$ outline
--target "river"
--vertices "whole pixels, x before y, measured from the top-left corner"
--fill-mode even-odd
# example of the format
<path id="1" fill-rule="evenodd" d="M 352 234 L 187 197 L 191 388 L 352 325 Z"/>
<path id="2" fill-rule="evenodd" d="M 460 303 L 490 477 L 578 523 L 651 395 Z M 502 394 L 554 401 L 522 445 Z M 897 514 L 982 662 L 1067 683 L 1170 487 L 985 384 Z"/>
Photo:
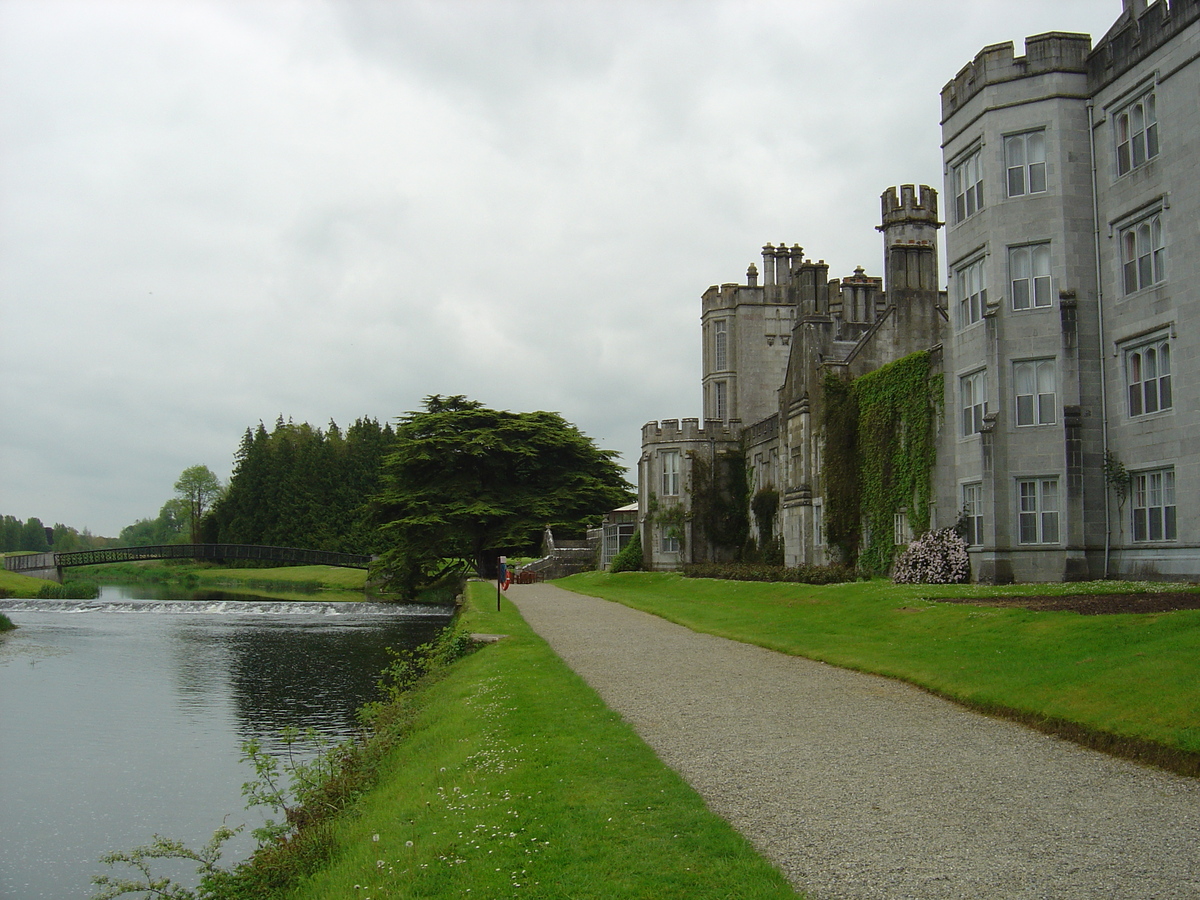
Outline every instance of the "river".
<path id="1" fill-rule="evenodd" d="M 279 731 L 286 726 L 313 728 L 333 741 L 356 733 L 356 709 L 376 695 L 377 676 L 389 660 L 387 648 L 411 647 L 430 639 L 448 620 L 446 607 L 407 607 L 374 603 L 293 602 L 226 594 L 196 594 L 192 599 L 147 600 L 152 589 L 105 586 L 98 601 L 0 600 L 0 608 L 19 628 L 0 637 L 0 899 L 5 900 L 83 900 L 92 896 L 91 876 L 109 871 L 98 859 L 107 852 L 132 849 L 161 834 L 199 849 L 224 819 L 230 827 L 246 823 L 246 831 L 227 844 L 223 864 L 247 857 L 254 843 L 248 832 L 263 823 L 267 810 L 245 810 L 240 786 L 254 776 L 248 763 L 239 762 L 242 742 L 256 736 L 270 749 L 280 750 Z M 157 867 L 172 876 L 193 872 L 194 864 L 179 868 Z"/>

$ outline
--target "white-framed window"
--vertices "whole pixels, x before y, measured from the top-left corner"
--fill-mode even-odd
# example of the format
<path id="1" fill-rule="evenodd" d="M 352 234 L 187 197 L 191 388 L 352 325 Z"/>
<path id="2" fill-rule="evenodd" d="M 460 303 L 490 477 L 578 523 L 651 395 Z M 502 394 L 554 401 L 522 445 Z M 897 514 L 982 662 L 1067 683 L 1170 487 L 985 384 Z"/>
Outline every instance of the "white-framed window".
<path id="1" fill-rule="evenodd" d="M 714 384 L 714 406 L 715 418 L 722 420 L 728 419 L 728 389 L 726 381 L 716 381 Z"/>
<path id="2" fill-rule="evenodd" d="M 813 524 L 812 526 L 814 546 L 819 547 L 824 546 L 824 532 L 823 501 L 819 499 L 813 501 L 812 507 L 813 511 Z"/>
<path id="3" fill-rule="evenodd" d="M 1125 350 L 1125 371 L 1129 416 L 1134 417 L 1158 412 L 1173 408 L 1173 399 L 1171 379 L 1171 350 L 1169 337 L 1160 337 L 1148 342 Z"/>
<path id="4" fill-rule="evenodd" d="M 970 436 L 982 430 L 984 415 L 988 412 L 986 370 L 980 370 L 960 377 L 961 416 L 961 432 L 963 436 Z"/>
<path id="5" fill-rule="evenodd" d="M 1173 466 L 1162 469 L 1132 473 L 1132 524 L 1133 540 L 1137 542 L 1175 540 L 1177 536 L 1176 524 L 1175 474 Z"/>
<path id="6" fill-rule="evenodd" d="M 1018 541 L 1023 544 L 1059 542 L 1059 506 L 1057 477 L 1040 477 L 1033 479 L 1022 479 L 1017 482 L 1018 508 Z"/>
<path id="7" fill-rule="evenodd" d="M 1155 91 L 1150 90 L 1122 109 L 1115 115 L 1117 174 L 1122 175 L 1156 157 L 1159 152 L 1159 142 Z"/>
<path id="8" fill-rule="evenodd" d="M 983 486 L 981 482 L 976 482 L 962 485 L 962 515 L 966 530 L 965 541 L 970 546 L 983 545 Z"/>
<path id="9" fill-rule="evenodd" d="M 1004 139 L 1004 149 L 1007 178 L 1007 190 L 1009 198 L 1046 191 L 1046 169 L 1045 136 L 1044 129 L 1009 136 Z"/>
<path id="10" fill-rule="evenodd" d="M 1016 405 L 1016 425 L 1023 426 L 1054 424 L 1056 420 L 1056 367 L 1053 358 L 1015 362 L 1013 366 L 1014 390 Z"/>
<path id="11" fill-rule="evenodd" d="M 660 541 L 660 547 L 663 553 L 680 553 L 680 542 L 678 537 L 674 532 L 672 526 L 663 526 Z"/>
<path id="12" fill-rule="evenodd" d="M 981 320 L 986 309 L 987 292 L 984 281 L 983 259 L 978 259 L 956 270 L 956 278 L 959 313 L 959 327 L 964 328 Z"/>
<path id="13" fill-rule="evenodd" d="M 665 496 L 677 496 L 680 492 L 680 452 L 676 450 L 665 450 L 660 453 L 661 471 L 661 493 Z"/>
<path id="14" fill-rule="evenodd" d="M 894 513 L 893 522 L 893 543 L 897 546 L 907 546 L 912 540 L 911 529 L 906 512 Z"/>
<path id="15" fill-rule="evenodd" d="M 724 372 L 727 368 L 727 345 L 728 337 L 726 320 L 721 319 L 714 322 L 714 370 Z"/>
<path id="16" fill-rule="evenodd" d="M 955 197 L 956 222 L 961 222 L 983 208 L 981 151 L 977 149 L 952 168 L 952 181 Z"/>
<path id="17" fill-rule="evenodd" d="M 1156 213 L 1123 229 L 1119 233 L 1121 252 L 1124 292 L 1130 294 L 1163 281 L 1165 277 L 1165 247 L 1161 212 Z"/>
<path id="18" fill-rule="evenodd" d="M 1051 303 L 1050 243 L 1039 243 L 1009 248 L 1009 265 L 1013 310 L 1023 310 L 1033 308 L 1049 307 Z"/>

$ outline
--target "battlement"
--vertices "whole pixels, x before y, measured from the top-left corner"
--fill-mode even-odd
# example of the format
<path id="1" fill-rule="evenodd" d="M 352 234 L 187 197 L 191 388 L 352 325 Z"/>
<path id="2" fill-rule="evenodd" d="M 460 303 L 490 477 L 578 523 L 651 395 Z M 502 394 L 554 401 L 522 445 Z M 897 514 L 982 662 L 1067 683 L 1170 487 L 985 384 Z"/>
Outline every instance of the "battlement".
<path id="1" fill-rule="evenodd" d="M 882 222 L 881 231 L 895 225 L 921 223 L 939 227 L 937 191 L 928 185 L 920 185 L 919 190 L 914 184 L 905 184 L 900 186 L 898 195 L 896 187 L 890 187 L 881 194 Z"/>
<path id="2" fill-rule="evenodd" d="M 1088 72 L 1089 92 L 1094 93 L 1157 50 L 1200 17 L 1200 0 L 1170 0 L 1158 0 L 1147 7 L 1146 0 L 1123 0 L 1123 13 L 1096 46 L 1088 58 Z"/>
<path id="3" fill-rule="evenodd" d="M 685 441 L 738 441 L 742 431 L 741 420 L 733 419 L 727 423 L 717 419 L 705 419 L 702 428 L 699 418 L 682 418 L 647 422 L 642 429 L 642 446 L 657 443 L 675 443 Z"/>
<path id="4" fill-rule="evenodd" d="M 1025 56 L 1015 56 L 1013 42 L 1007 42 L 986 46 L 943 87 L 941 94 L 943 124 L 985 86 L 1053 72 L 1086 73 L 1091 45 L 1091 35 L 1065 32 L 1049 32 L 1025 38 Z"/>

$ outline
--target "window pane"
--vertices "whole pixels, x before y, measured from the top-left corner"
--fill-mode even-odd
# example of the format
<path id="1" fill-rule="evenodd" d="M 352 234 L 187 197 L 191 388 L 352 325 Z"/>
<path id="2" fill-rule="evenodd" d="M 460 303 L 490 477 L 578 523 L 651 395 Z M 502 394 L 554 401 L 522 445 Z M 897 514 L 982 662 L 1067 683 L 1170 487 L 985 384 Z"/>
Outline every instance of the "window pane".
<path id="1" fill-rule="evenodd" d="M 1044 164 L 1045 160 L 1045 133 L 1040 131 L 1030 133 L 1027 137 L 1027 157 L 1028 163 L 1032 166 L 1040 163 Z"/>
<path id="2" fill-rule="evenodd" d="M 1022 167 L 1008 169 L 1008 195 L 1011 197 L 1020 196 L 1025 194 L 1025 169 Z"/>
<path id="3" fill-rule="evenodd" d="M 1038 163 L 1029 166 L 1029 193 L 1045 192 L 1046 188 L 1046 169 L 1044 163 Z"/>
<path id="4" fill-rule="evenodd" d="M 1042 532 L 1041 541 L 1049 543 L 1058 542 L 1059 538 L 1058 531 L 1058 513 L 1053 512 L 1043 514 L 1042 519 Z"/>
<path id="5" fill-rule="evenodd" d="M 1055 393 L 1042 393 L 1038 395 L 1038 424 L 1055 424 Z"/>
<path id="6" fill-rule="evenodd" d="M 1019 363 L 1014 367 L 1015 375 L 1016 393 L 1020 395 L 1025 393 L 1030 395 L 1035 392 L 1034 387 L 1034 364 L 1030 363 Z"/>
<path id="7" fill-rule="evenodd" d="M 1050 276 L 1050 249 L 1048 244 L 1041 244 L 1033 247 L 1032 250 L 1033 274 L 1036 276 Z"/>
<path id="8" fill-rule="evenodd" d="M 1018 395 L 1017 400 L 1017 426 L 1030 425 L 1034 424 L 1034 399 L 1032 395 Z"/>

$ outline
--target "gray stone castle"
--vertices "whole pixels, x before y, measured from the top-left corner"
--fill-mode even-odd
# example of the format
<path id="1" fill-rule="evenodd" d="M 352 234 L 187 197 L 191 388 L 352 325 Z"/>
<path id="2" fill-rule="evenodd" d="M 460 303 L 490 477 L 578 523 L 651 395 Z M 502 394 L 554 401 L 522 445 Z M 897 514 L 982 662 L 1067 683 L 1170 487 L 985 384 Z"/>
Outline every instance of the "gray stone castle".
<path id="1" fill-rule="evenodd" d="M 1190 386 L 1200 381 L 1200 66 L 1200 0 L 1127 0 L 1118 21 L 1094 47 L 1088 35 L 1053 32 L 1026 38 L 1023 57 L 1009 43 L 987 46 L 941 90 L 945 211 L 940 218 L 937 191 L 925 185 L 890 188 L 882 195 L 883 278 L 863 273 L 830 279 L 828 264 L 808 258 L 799 245 L 767 244 L 743 283 L 712 286 L 702 296 L 703 418 L 655 421 L 644 426 L 639 464 L 639 519 L 647 561 L 656 569 L 728 555 L 696 526 L 698 487 L 727 459 L 746 459 L 753 495 L 765 487 L 779 494 L 770 530 L 780 537 L 786 565 L 831 563 L 836 555 L 825 540 L 822 385 L 827 372 L 855 378 L 917 351 L 928 351 L 945 389 L 933 477 L 931 527 L 959 524 L 967 531 L 974 578 L 986 581 L 1049 581 L 1105 577 L 1200 578 L 1200 508 L 1187 500 L 1200 489 L 1200 407 Z M 948 290 L 940 290 L 937 230 L 944 228 Z M 895 510 L 896 544 L 910 540 L 904 508 Z"/>

